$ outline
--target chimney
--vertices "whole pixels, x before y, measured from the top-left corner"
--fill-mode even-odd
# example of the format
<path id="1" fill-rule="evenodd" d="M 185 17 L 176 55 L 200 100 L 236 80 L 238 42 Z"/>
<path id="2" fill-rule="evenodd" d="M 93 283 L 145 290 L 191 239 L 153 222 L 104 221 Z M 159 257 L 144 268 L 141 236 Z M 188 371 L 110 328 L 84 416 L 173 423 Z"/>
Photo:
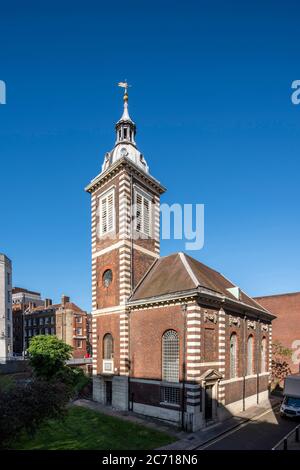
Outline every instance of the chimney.
<path id="1" fill-rule="evenodd" d="M 61 304 L 64 305 L 69 302 L 70 302 L 70 297 L 65 295 L 62 295 L 61 300 Z"/>
<path id="2" fill-rule="evenodd" d="M 52 300 L 48 298 L 47 297 L 44 301 L 44 305 L 46 309 L 47 308 L 52 305 Z"/>

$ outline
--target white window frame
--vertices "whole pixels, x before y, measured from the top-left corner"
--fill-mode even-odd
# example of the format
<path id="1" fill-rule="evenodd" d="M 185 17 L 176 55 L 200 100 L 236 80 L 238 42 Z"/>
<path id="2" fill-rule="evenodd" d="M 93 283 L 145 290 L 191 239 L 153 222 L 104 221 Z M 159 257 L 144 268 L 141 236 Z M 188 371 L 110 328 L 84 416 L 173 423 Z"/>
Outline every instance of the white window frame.
<path id="1" fill-rule="evenodd" d="M 99 233 L 101 237 L 106 236 L 106 235 L 115 231 L 115 187 L 113 186 L 106 191 L 98 197 L 98 203 L 99 211 L 98 209 L 99 219 Z M 105 199 L 110 197 L 112 194 L 112 228 L 108 230 L 105 232 L 103 232 L 102 213 L 102 201 Z M 107 213 L 107 218 L 106 222 L 108 227 L 108 210 Z"/>
<path id="2" fill-rule="evenodd" d="M 152 200 L 151 195 L 143 190 L 139 187 L 135 185 L 134 186 L 134 205 L 135 209 L 134 220 L 134 228 L 137 233 L 140 233 L 150 238 L 152 237 Z M 144 207 L 144 202 L 145 198 L 148 201 L 149 205 L 149 231 L 148 234 L 145 230 Z M 142 199 L 141 208 L 141 228 L 139 231 L 137 228 L 137 223 L 138 221 L 136 213 L 137 207 L 137 198 L 138 194 Z"/>

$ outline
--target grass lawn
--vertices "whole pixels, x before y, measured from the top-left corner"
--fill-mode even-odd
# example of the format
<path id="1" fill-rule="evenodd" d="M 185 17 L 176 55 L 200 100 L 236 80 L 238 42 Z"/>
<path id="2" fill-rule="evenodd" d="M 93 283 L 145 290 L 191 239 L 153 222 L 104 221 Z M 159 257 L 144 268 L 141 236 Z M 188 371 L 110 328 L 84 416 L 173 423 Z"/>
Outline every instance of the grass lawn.
<path id="1" fill-rule="evenodd" d="M 71 406 L 64 420 L 49 420 L 46 424 L 41 426 L 34 438 L 23 437 L 11 447 L 14 449 L 33 450 L 128 450 L 142 449 L 146 450 L 155 448 L 173 442 L 176 440 L 173 436 L 144 427 L 130 422 L 106 415 L 84 408 L 77 406 Z"/>

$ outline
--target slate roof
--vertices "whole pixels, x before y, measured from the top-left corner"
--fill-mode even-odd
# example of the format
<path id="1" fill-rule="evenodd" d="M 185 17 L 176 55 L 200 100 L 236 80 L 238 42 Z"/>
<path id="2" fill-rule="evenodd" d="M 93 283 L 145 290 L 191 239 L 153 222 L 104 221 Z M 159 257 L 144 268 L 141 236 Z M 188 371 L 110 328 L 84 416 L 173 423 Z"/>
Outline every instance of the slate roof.
<path id="1" fill-rule="evenodd" d="M 237 287 L 219 272 L 183 253 L 176 253 L 167 256 L 158 258 L 152 265 L 144 277 L 136 287 L 129 301 L 130 302 L 140 301 L 152 298 L 175 294 L 187 291 L 193 291 L 199 288 L 205 288 L 213 293 L 222 295 L 231 300 L 238 301 L 238 299 L 230 292 L 226 289 Z M 239 301 L 242 303 L 266 313 L 270 313 L 256 301 L 240 290 L 240 296 Z"/>
<path id="2" fill-rule="evenodd" d="M 23 288 L 17 287 L 13 287 L 12 290 L 12 294 L 23 293 L 33 294 L 36 295 L 40 295 L 40 292 L 37 292 L 33 291 Z"/>
<path id="3" fill-rule="evenodd" d="M 60 304 L 52 304 L 46 307 L 45 305 L 37 306 L 30 310 L 30 313 L 42 313 L 43 311 L 56 310 L 62 307 L 63 307 L 66 309 L 72 310 L 81 313 L 85 313 L 82 309 L 72 302 L 66 302 L 63 306 L 60 302 Z"/>

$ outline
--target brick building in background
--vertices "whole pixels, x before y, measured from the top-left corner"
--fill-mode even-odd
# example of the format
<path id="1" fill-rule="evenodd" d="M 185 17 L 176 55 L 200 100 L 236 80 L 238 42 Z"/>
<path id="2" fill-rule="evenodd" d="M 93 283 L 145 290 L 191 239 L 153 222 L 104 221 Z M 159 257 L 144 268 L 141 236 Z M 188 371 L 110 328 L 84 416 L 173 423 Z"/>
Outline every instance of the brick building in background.
<path id="1" fill-rule="evenodd" d="M 46 335 L 55 335 L 66 343 L 73 347 L 73 351 L 72 355 L 74 359 L 78 359 L 86 357 L 89 353 L 88 332 L 88 314 L 71 301 L 69 297 L 63 295 L 60 304 L 52 304 L 51 299 L 45 299 L 44 304 L 37 307 L 31 305 L 26 309 L 24 317 L 24 336 L 25 348 L 27 349 L 29 344 L 30 338 L 39 334 Z"/>
<path id="2" fill-rule="evenodd" d="M 137 148 L 135 141 L 136 128 L 128 113 L 128 97 L 126 88 L 124 98 L 124 112 L 116 127 L 116 142 L 113 150 L 105 155 L 102 171 L 85 189 L 91 194 L 92 224 L 92 295 L 94 399 L 102 403 L 167 420 L 191 430 L 197 430 L 268 398 L 268 388 L 273 315 L 219 273 L 183 253 L 160 257 L 160 197 L 166 190 L 150 173 L 144 157 Z"/>
<path id="3" fill-rule="evenodd" d="M 276 315 L 276 318 L 273 323 L 273 341 L 279 341 L 284 346 L 293 350 L 294 353 L 300 350 L 300 292 L 293 292 L 295 293 L 290 293 L 266 296 L 256 298 L 257 302 Z M 295 358 L 291 357 L 289 361 L 288 361 L 292 372 L 295 373 L 300 372 L 299 362 L 300 358 L 300 354 L 295 354 Z"/>
<path id="4" fill-rule="evenodd" d="M 25 312 L 29 307 L 33 308 L 44 304 L 44 302 L 41 298 L 41 294 L 38 292 L 31 291 L 24 288 L 14 287 L 12 290 L 12 307 L 13 329 L 13 351 L 15 355 L 22 355 L 24 351 L 24 316 Z"/>

